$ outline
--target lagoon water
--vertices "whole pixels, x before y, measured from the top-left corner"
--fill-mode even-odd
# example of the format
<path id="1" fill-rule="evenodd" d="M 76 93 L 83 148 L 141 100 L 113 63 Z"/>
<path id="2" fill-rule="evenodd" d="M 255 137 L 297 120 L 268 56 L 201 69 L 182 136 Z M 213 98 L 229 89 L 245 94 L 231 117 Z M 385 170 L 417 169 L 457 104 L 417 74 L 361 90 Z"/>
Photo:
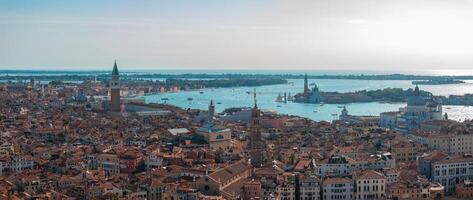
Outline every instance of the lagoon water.
<path id="1" fill-rule="evenodd" d="M 219 112 L 231 107 L 244 107 L 253 105 L 253 95 L 246 92 L 252 92 L 256 88 L 258 105 L 261 109 L 271 109 L 283 114 L 295 115 L 308 118 L 319 121 L 322 120 L 330 121 L 336 118 L 341 111 L 341 106 L 346 106 L 350 114 L 355 115 L 378 115 L 382 112 L 391 111 L 396 111 L 401 107 L 405 106 L 405 103 L 355 103 L 343 105 L 344 104 L 326 104 L 322 105 L 294 103 L 290 102 L 285 104 L 274 101 L 280 92 L 282 96 L 286 92 L 293 95 L 303 90 L 303 79 L 290 79 L 288 84 L 272 85 L 268 86 L 254 87 L 213 88 L 190 91 L 183 91 L 175 93 L 165 93 L 145 97 L 147 102 L 167 103 L 184 108 L 202 109 L 206 109 L 211 99 L 217 104 L 216 108 Z M 356 80 L 334 79 L 311 79 L 308 83 L 316 83 L 321 91 L 334 91 L 343 92 L 389 88 L 401 88 L 405 89 L 414 87 L 410 81 L 388 80 Z M 434 85 L 421 85 L 420 89 L 429 91 L 436 95 L 461 95 L 467 93 L 473 93 L 473 81 L 468 81 L 464 84 Z M 450 119 L 461 120 L 473 118 L 473 107 L 457 106 L 444 106 L 444 112 L 448 113 Z M 167 101 L 160 100 L 168 97 Z M 190 102 L 188 98 L 194 98 Z"/>
<path id="2" fill-rule="evenodd" d="M 251 94 L 247 94 L 247 90 L 251 92 L 256 88 L 258 99 L 258 107 L 265 109 L 272 109 L 284 114 L 295 115 L 310 118 L 314 120 L 325 120 L 330 121 L 337 117 L 333 114 L 339 114 L 341 110 L 340 106 L 346 106 L 350 114 L 357 115 L 379 115 L 379 113 L 387 111 L 396 111 L 401 107 L 406 105 L 403 103 L 356 103 L 344 105 L 336 104 L 315 105 L 313 104 L 303 104 L 288 102 L 287 104 L 274 102 L 279 93 L 287 92 L 293 95 L 303 90 L 303 79 L 288 80 L 290 84 L 255 87 L 212 88 L 192 91 L 184 91 L 176 93 L 165 93 L 145 97 L 146 102 L 153 102 L 166 103 L 185 108 L 206 109 L 211 99 L 217 104 L 216 107 L 217 111 L 222 111 L 227 108 L 236 107 L 253 106 L 253 98 Z M 344 92 L 364 90 L 382 89 L 388 87 L 405 89 L 414 87 L 410 81 L 390 80 L 358 80 L 336 79 L 323 79 L 319 80 L 313 79 L 308 83 L 316 83 L 321 91 L 333 91 Z M 231 71 L 216 71 L 212 70 L 206 71 L 198 70 L 194 71 L 184 70 L 134 71 L 128 71 L 124 70 L 122 74 L 135 73 L 155 73 L 172 74 L 195 73 L 221 74 L 225 73 L 276 74 L 302 74 L 306 71 L 243 71 L 239 70 Z M 435 95 L 462 95 L 468 93 L 473 93 L 473 80 L 469 80 L 462 84 L 434 85 L 429 86 L 425 85 L 420 86 L 420 89 L 432 92 Z M 109 71 L 40 71 L 0 70 L 0 76 L 59 75 L 93 75 L 105 73 L 109 73 Z M 444 112 L 447 112 L 450 118 L 456 120 L 473 119 L 473 106 L 468 107 L 462 106 L 444 106 Z M 328 71 L 308 71 L 308 75 L 319 75 L 323 74 L 334 75 L 357 74 L 391 74 L 394 72 L 370 71 Z M 406 74 L 451 75 L 462 75 L 473 74 L 472 70 L 455 72 L 446 71 L 434 72 L 406 72 Z M 165 102 L 160 98 L 168 98 L 169 100 Z M 187 98 L 194 98 L 189 102 Z M 9 80 L 2 80 L 1 82 L 6 82 Z M 9 81 L 15 82 L 18 80 L 11 80 Z M 155 80 L 165 80 L 163 79 L 152 79 Z M 41 83 L 46 83 L 50 81 L 45 81 Z"/>

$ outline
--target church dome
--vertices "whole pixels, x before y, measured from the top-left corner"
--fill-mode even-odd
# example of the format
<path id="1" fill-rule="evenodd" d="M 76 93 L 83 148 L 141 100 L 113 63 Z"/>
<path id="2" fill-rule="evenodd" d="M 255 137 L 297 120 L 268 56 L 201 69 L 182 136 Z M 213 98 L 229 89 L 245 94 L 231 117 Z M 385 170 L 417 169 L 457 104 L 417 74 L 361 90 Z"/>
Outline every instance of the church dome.
<path id="1" fill-rule="evenodd" d="M 412 96 L 408 97 L 408 103 L 407 101 L 408 106 L 422 106 L 426 104 L 426 102 L 424 98 L 425 97 L 414 95 L 416 96 Z"/>
<path id="2" fill-rule="evenodd" d="M 411 97 L 407 97 L 407 105 L 410 106 L 423 106 L 425 105 L 425 101 L 424 97 L 420 96 L 409 96 Z"/>
<path id="3" fill-rule="evenodd" d="M 319 92 L 319 89 L 315 83 L 314 86 L 312 90 L 312 92 Z"/>
<path id="4" fill-rule="evenodd" d="M 420 95 L 420 91 L 418 86 L 416 86 L 414 91 L 414 95 L 408 97 L 407 102 L 408 106 L 422 106 L 426 104 L 426 102 L 425 98 Z"/>

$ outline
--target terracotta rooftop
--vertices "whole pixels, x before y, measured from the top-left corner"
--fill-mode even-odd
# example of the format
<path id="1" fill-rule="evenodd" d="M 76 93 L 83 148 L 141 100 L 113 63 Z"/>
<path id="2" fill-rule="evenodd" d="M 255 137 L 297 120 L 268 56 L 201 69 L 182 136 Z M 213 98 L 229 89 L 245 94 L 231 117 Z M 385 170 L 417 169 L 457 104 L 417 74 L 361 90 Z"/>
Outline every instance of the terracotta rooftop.
<path id="1" fill-rule="evenodd" d="M 358 171 L 353 173 L 355 179 L 385 179 L 386 177 L 382 174 L 373 170 L 365 170 L 361 171 Z"/>
<path id="2" fill-rule="evenodd" d="M 209 178 L 221 183 L 222 182 L 226 182 L 232 178 L 232 177 L 237 175 L 241 173 L 246 170 L 250 169 L 251 167 L 246 161 L 242 160 L 226 167 L 218 170 L 217 171 L 210 174 L 209 173 Z"/>
<path id="3" fill-rule="evenodd" d="M 348 183 L 352 183 L 352 179 L 348 178 L 340 177 L 335 177 L 333 178 L 328 178 L 323 181 L 323 184 L 326 185 L 331 184 Z"/>

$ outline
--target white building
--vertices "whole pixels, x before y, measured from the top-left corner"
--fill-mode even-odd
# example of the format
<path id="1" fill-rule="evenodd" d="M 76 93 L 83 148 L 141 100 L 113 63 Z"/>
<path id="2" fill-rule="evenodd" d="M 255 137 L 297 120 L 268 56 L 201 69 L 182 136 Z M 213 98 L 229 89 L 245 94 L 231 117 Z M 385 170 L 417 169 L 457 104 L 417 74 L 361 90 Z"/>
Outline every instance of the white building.
<path id="1" fill-rule="evenodd" d="M 320 198 L 320 187 L 319 180 L 314 176 L 316 175 L 312 175 L 303 177 L 299 180 L 300 198 L 300 199 L 309 200 L 319 200 Z"/>
<path id="2" fill-rule="evenodd" d="M 276 199 L 281 200 L 296 200 L 295 195 L 296 192 L 294 184 L 281 184 L 276 187 L 275 192 Z"/>
<path id="3" fill-rule="evenodd" d="M 120 160 L 117 155 L 112 154 L 108 154 L 104 153 L 105 154 L 100 154 L 97 156 L 97 160 L 98 168 L 103 169 L 105 173 L 106 176 L 110 176 L 121 173 L 120 172 Z"/>
<path id="4" fill-rule="evenodd" d="M 449 194 L 455 192 L 455 185 L 461 183 L 465 180 L 473 180 L 473 157 L 469 156 L 454 156 L 452 157 L 448 157 L 442 160 L 432 163 L 432 182 L 440 183 L 441 185 L 445 187 L 446 193 Z"/>
<path id="5" fill-rule="evenodd" d="M 12 156 L 12 161 L 10 167 L 10 169 L 14 172 L 21 172 L 25 170 L 29 170 L 33 169 L 34 163 L 34 162 L 31 156 Z"/>
<path id="6" fill-rule="evenodd" d="M 400 170 L 399 170 L 395 168 L 388 168 L 390 169 L 386 169 L 385 168 L 384 173 L 387 179 L 387 184 L 390 184 L 398 181 L 399 179 L 400 174 Z"/>
<path id="7" fill-rule="evenodd" d="M 451 135 L 450 139 L 449 148 L 449 153 L 459 155 L 466 154 L 472 154 L 473 152 L 473 134 L 453 134 L 455 135 Z"/>
<path id="8" fill-rule="evenodd" d="M 385 168 L 395 168 L 396 162 L 391 153 L 387 152 L 382 154 L 374 155 L 370 158 L 366 158 L 359 160 L 355 160 L 344 155 L 333 156 L 318 163 L 318 174 L 320 177 L 324 177 L 328 175 L 339 176 L 346 176 L 351 175 L 352 171 L 357 170 L 363 170 L 367 169 L 376 170 L 381 170 Z"/>
<path id="9" fill-rule="evenodd" d="M 393 112 L 384 112 L 380 114 L 380 119 L 379 126 L 387 128 L 394 129 L 396 125 L 397 119 L 397 118 L 400 114 L 400 112 L 395 111 Z"/>
<path id="10" fill-rule="evenodd" d="M 322 184 L 323 191 L 323 195 L 322 199 L 325 200 L 349 200 L 353 199 L 354 191 L 354 184 L 351 178 L 344 178 L 336 177 L 334 178 L 328 178 L 323 181 L 323 186 Z"/>
<path id="11" fill-rule="evenodd" d="M 0 175 L 7 171 L 16 172 L 20 172 L 33 169 L 34 165 L 33 157 L 29 156 L 23 156 L 17 155 L 15 156 L 11 156 L 3 157 L 0 161 Z"/>
<path id="12" fill-rule="evenodd" d="M 145 166 L 146 170 L 152 169 L 154 168 L 158 168 L 162 166 L 163 166 L 163 158 L 164 157 L 153 154 L 148 156 L 145 159 Z"/>
<path id="13" fill-rule="evenodd" d="M 88 154 L 86 157 L 87 163 L 87 167 L 88 169 L 92 169 L 93 170 L 98 168 L 97 158 L 96 154 Z"/>
<path id="14" fill-rule="evenodd" d="M 387 180 L 385 176 L 378 172 L 371 170 L 364 170 L 362 171 L 356 171 L 353 175 L 355 182 L 355 198 L 353 199 L 362 200 L 378 199 L 386 197 L 386 184 Z"/>

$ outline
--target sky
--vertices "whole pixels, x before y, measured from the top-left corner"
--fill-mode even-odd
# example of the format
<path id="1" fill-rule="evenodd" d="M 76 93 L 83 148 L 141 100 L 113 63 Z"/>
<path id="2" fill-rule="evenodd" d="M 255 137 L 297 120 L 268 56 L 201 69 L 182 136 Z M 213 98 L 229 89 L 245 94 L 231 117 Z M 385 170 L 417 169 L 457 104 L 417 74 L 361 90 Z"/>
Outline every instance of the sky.
<path id="1" fill-rule="evenodd" d="M 111 68 L 115 58 L 121 69 L 130 70 L 190 69 L 299 70 L 376 70 L 393 71 L 430 70 L 445 71 L 473 69 L 473 0 L 262 0 L 172 0 L 166 1 L 132 0 L 0 0 L 0 69 L 92 70 L 105 70 Z"/>

